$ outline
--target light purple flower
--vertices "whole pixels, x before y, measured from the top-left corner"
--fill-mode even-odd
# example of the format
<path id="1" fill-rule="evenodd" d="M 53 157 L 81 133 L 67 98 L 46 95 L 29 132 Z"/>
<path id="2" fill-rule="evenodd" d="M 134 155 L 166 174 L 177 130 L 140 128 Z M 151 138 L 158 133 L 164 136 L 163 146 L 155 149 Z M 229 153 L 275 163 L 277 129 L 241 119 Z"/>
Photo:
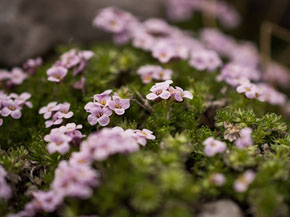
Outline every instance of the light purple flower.
<path id="1" fill-rule="evenodd" d="M 240 192 L 245 192 L 248 188 L 250 184 L 254 181 L 256 175 L 254 171 L 250 170 L 247 170 L 244 174 L 240 175 L 235 181 L 234 183 L 234 187 L 235 191 Z"/>
<path id="2" fill-rule="evenodd" d="M 136 22 L 136 19 L 129 13 L 116 8 L 110 7 L 108 8 L 104 8 L 98 15 L 94 20 L 93 23 L 94 26 L 100 27 L 108 31 L 115 33 L 120 33 L 124 31 L 129 28 L 130 28 L 130 26 Z"/>
<path id="3" fill-rule="evenodd" d="M 155 39 L 149 34 L 145 32 L 139 32 L 139 30 L 137 34 L 134 34 L 133 41 L 133 46 L 137 48 L 140 48 L 144 50 L 152 50 L 153 48 L 154 42 L 155 44 Z"/>
<path id="4" fill-rule="evenodd" d="M 155 135 L 154 137 L 153 132 L 147 129 L 142 129 L 144 130 L 134 130 L 132 131 L 133 135 L 132 135 L 135 140 L 136 138 L 137 143 L 143 146 L 145 146 L 147 142 L 147 140 L 155 140 Z"/>
<path id="5" fill-rule="evenodd" d="M 44 137 L 44 140 L 49 143 L 47 146 L 48 151 L 52 154 L 52 153 L 59 152 L 60 154 L 64 154 L 68 152 L 70 148 L 69 143 L 72 139 L 72 138 L 64 134 L 64 132 L 58 129 L 52 129 L 50 133 Z"/>
<path id="6" fill-rule="evenodd" d="M 154 79 L 164 81 L 162 80 L 167 80 L 171 79 L 171 77 L 173 73 L 173 71 L 169 69 L 165 69 L 159 66 L 151 65 L 146 65 L 141 67 L 140 67 L 137 72 L 141 77 L 144 84 L 145 83 L 149 83 L 152 81 L 153 77 Z"/>
<path id="7" fill-rule="evenodd" d="M 211 157 L 217 154 L 218 153 L 223 153 L 226 149 L 226 145 L 225 143 L 218 140 L 216 140 L 212 137 L 208 137 L 203 143 L 204 146 L 205 144 L 204 152 L 207 156 Z"/>
<path id="8" fill-rule="evenodd" d="M 47 129 L 48 128 L 54 125 L 60 125 L 63 121 L 63 119 L 59 118 L 58 119 L 58 115 L 59 114 L 55 113 L 52 115 L 52 119 L 50 120 L 45 121 L 45 125 Z"/>
<path id="9" fill-rule="evenodd" d="M 28 59 L 23 65 L 23 69 L 30 74 L 35 74 L 36 71 L 38 67 L 42 65 L 43 62 L 41 57 L 38 57 L 34 59 Z"/>
<path id="10" fill-rule="evenodd" d="M 51 191 L 45 192 L 43 191 L 33 192 L 35 210 L 36 209 L 39 209 L 46 212 L 51 212 L 55 210 L 63 201 L 63 197 L 56 191 Z"/>
<path id="11" fill-rule="evenodd" d="M 262 83 L 256 85 L 262 92 L 263 94 L 258 97 L 258 101 L 259 100 L 263 102 L 267 102 L 274 105 L 280 105 L 282 106 L 286 104 L 287 100 L 287 99 L 286 95 L 278 91 L 268 84 Z"/>
<path id="12" fill-rule="evenodd" d="M 202 50 L 197 50 L 192 52 L 191 54 L 190 65 L 201 71 L 206 70 L 213 71 L 217 69 L 222 63 L 218 55 L 218 54 L 213 51 L 209 50 L 201 49 Z"/>
<path id="13" fill-rule="evenodd" d="M 110 121 L 109 116 L 113 115 L 112 114 L 112 110 L 111 110 L 107 107 L 96 106 L 96 107 L 90 110 L 90 114 L 91 113 L 88 117 L 88 121 L 90 125 L 96 125 L 98 122 L 101 126 L 105 126 L 108 125 Z"/>
<path id="14" fill-rule="evenodd" d="M 121 99 L 119 95 L 115 93 L 115 95 L 113 95 L 112 99 L 108 104 L 109 108 L 114 111 L 117 115 L 122 115 L 124 114 L 126 109 L 128 109 L 130 106 L 130 100 L 128 99 Z"/>
<path id="15" fill-rule="evenodd" d="M 243 128 L 240 132 L 240 138 L 239 138 L 235 141 L 235 145 L 239 148 L 241 149 L 244 148 L 248 147 L 253 145 L 253 141 L 251 136 L 252 132 L 252 129 L 250 128 Z"/>
<path id="16" fill-rule="evenodd" d="M 58 111 L 60 107 L 61 106 L 57 105 L 57 102 L 50 102 L 48 105 L 43 107 L 39 110 L 39 114 L 44 114 L 44 118 L 47 119 L 49 119 L 52 115 L 52 113 Z"/>
<path id="17" fill-rule="evenodd" d="M 215 173 L 211 175 L 210 178 L 210 182 L 215 185 L 218 186 L 222 186 L 226 183 L 226 179 L 224 175 L 221 173 Z"/>
<path id="18" fill-rule="evenodd" d="M 192 93 L 188 92 L 190 91 L 185 91 L 181 88 L 176 86 L 175 88 L 171 87 L 170 88 L 169 90 L 171 94 L 174 98 L 176 101 L 181 102 L 185 99 L 183 98 L 193 99 L 193 97 Z"/>
<path id="19" fill-rule="evenodd" d="M 61 64 L 60 65 L 68 69 L 73 67 L 80 63 L 80 58 L 78 54 L 77 50 L 73 49 L 61 55 L 60 60 Z"/>
<path id="20" fill-rule="evenodd" d="M 3 101 L 2 104 L 3 107 L 1 111 L 1 115 L 5 117 L 9 116 L 9 114 L 12 118 L 17 119 L 21 118 L 21 108 L 15 101 L 11 100 L 6 100 L 8 101 Z"/>
<path id="21" fill-rule="evenodd" d="M 61 119 L 63 118 L 68 119 L 72 117 L 73 116 L 73 112 L 68 110 L 70 109 L 70 103 L 61 103 L 63 104 L 59 104 L 59 109 L 56 114 L 57 116 L 57 118 Z"/>
<path id="22" fill-rule="evenodd" d="M 156 83 L 153 87 L 152 86 L 150 90 L 152 93 L 147 94 L 146 97 L 149 100 L 167 99 L 169 99 L 171 96 L 171 94 L 168 89 L 170 84 L 174 82 L 170 81 L 172 80 L 168 80 L 164 82 Z"/>
<path id="23" fill-rule="evenodd" d="M 82 130 L 82 125 L 78 125 L 74 123 L 69 123 L 64 126 L 60 126 L 62 127 L 58 128 L 59 130 L 64 132 L 65 134 L 66 135 L 72 138 L 72 142 L 74 145 L 78 145 L 80 141 L 80 140 L 83 136 L 83 135 L 80 131 L 81 128 Z"/>
<path id="24" fill-rule="evenodd" d="M 17 68 L 13 68 L 11 72 L 9 74 L 9 78 L 11 83 L 17 85 L 22 84 L 22 83 L 27 77 L 27 76 L 23 71 L 22 69 L 15 67 Z"/>
<path id="25" fill-rule="evenodd" d="M 63 80 L 66 75 L 68 71 L 65 67 L 61 66 L 53 66 L 52 68 L 48 69 L 47 73 L 48 77 L 49 75 L 48 80 L 54 82 L 59 82 Z"/>
<path id="26" fill-rule="evenodd" d="M 31 102 L 27 101 L 27 100 L 31 98 L 31 94 L 26 92 L 24 92 L 19 95 L 14 93 L 10 94 L 10 97 L 15 100 L 16 103 L 21 106 L 24 105 L 25 105 L 30 108 L 32 108 L 32 106 L 33 106 Z"/>
<path id="27" fill-rule="evenodd" d="M 108 106 L 109 102 L 111 101 L 111 97 L 110 95 L 112 92 L 112 90 L 108 89 L 110 90 L 107 90 L 100 94 L 95 94 L 94 97 L 94 102 L 96 105 L 103 106 Z"/>
<path id="28" fill-rule="evenodd" d="M 247 96 L 246 97 L 251 99 L 254 98 L 258 98 L 263 94 L 262 90 L 255 85 L 255 84 L 248 82 L 243 82 L 236 88 L 237 92 L 242 93 L 243 93 Z"/>
<path id="29" fill-rule="evenodd" d="M 162 41 L 155 45 L 152 49 L 152 55 L 162 63 L 166 63 L 170 61 L 175 55 L 176 54 L 174 48 L 168 42 Z"/>

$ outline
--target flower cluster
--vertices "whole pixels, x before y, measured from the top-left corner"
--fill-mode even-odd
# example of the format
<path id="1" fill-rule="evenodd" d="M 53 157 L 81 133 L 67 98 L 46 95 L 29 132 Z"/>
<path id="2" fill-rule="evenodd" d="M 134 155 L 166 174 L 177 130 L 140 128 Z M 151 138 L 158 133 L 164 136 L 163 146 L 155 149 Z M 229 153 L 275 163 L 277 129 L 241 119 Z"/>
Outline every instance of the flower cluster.
<path id="1" fill-rule="evenodd" d="M 37 69 L 41 66 L 43 62 L 41 57 L 38 57 L 34 59 L 28 59 L 23 65 L 23 67 L 24 71 L 25 71 L 32 75 L 35 74 Z"/>
<path id="2" fill-rule="evenodd" d="M 3 92 L 0 92 L 0 115 L 4 117 L 10 116 L 15 119 L 20 119 L 22 115 L 22 109 L 26 106 L 30 108 L 32 108 L 32 103 L 29 101 L 28 100 L 31 96 L 31 94 L 26 92 L 23 93 L 19 95 L 15 93 L 12 93 L 8 95 Z M 3 123 L 3 119 L 0 118 L 0 127 Z"/>
<path id="3" fill-rule="evenodd" d="M 204 13 L 208 16 L 214 17 L 220 21 L 221 25 L 227 28 L 232 28 L 237 26 L 240 22 L 240 17 L 237 11 L 227 3 L 223 1 L 198 0 L 168 0 L 167 8 L 167 12 L 170 19 L 178 21 L 183 20 L 190 18 L 193 13 L 198 11 Z"/>
<path id="4" fill-rule="evenodd" d="M 238 87 L 236 89 L 238 93 L 244 93 L 247 98 L 251 99 L 255 98 L 261 100 L 261 98 L 263 94 L 263 90 L 256 85 L 250 82 L 250 81 L 246 79 L 241 81 Z"/>
<path id="5" fill-rule="evenodd" d="M 146 65 L 141 67 L 140 67 L 137 72 L 141 77 L 143 83 L 147 84 L 152 82 L 153 79 L 160 81 L 168 80 L 171 79 L 173 72 L 173 71 L 169 69 L 165 69 L 160 66 L 152 65 Z"/>
<path id="6" fill-rule="evenodd" d="M 24 209 L 18 213 L 9 215 L 9 217 L 30 217 L 34 216 L 39 212 L 43 211 L 48 212 L 53 212 L 58 206 L 62 204 L 65 197 L 70 197 L 89 198 L 92 194 L 92 187 L 99 185 L 99 173 L 90 167 L 85 165 L 73 165 L 66 161 L 61 161 L 55 171 L 54 179 L 51 185 L 51 189 L 47 192 L 43 191 L 38 191 L 33 193 L 33 200 L 26 204 Z"/>
<path id="7" fill-rule="evenodd" d="M 259 100 L 264 101 L 262 102 L 267 102 L 270 104 L 274 105 L 278 105 L 282 106 L 286 104 L 287 103 L 287 99 L 286 95 L 278 91 L 270 85 L 265 83 L 260 83 L 256 85 L 258 86 L 257 87 L 261 89 L 263 94 L 261 96 Z"/>
<path id="8" fill-rule="evenodd" d="M 254 180 L 256 175 L 254 171 L 250 170 L 245 171 L 240 177 L 239 175 L 238 179 L 234 182 L 234 187 L 235 191 L 239 192 L 243 192 L 247 190 L 249 186 Z"/>
<path id="9" fill-rule="evenodd" d="M 107 31 L 119 34 L 123 33 L 128 31 L 129 28 L 137 22 L 134 16 L 129 13 L 114 7 L 110 7 L 102 10 L 99 14 L 93 21 L 93 25 L 104 29 Z"/>
<path id="10" fill-rule="evenodd" d="M 60 154 L 64 154 L 68 152 L 70 147 L 70 143 L 72 145 L 79 145 L 82 137 L 83 137 L 83 134 L 78 130 L 82 129 L 82 125 L 77 125 L 74 123 L 69 123 L 64 126 L 57 128 L 52 129 L 49 134 L 44 137 L 44 140 L 49 143 L 47 147 L 48 151 L 52 154 L 52 153 L 59 152 Z"/>
<path id="11" fill-rule="evenodd" d="M 33 200 L 26 205 L 23 211 L 13 215 L 8 216 L 11 217 L 26 217 L 35 216 L 39 211 L 53 212 L 63 201 L 65 197 L 78 197 L 84 199 L 89 198 L 93 192 L 92 188 L 99 184 L 99 173 L 90 167 L 95 159 L 97 161 L 102 161 L 106 159 L 111 155 L 119 153 L 129 153 L 139 151 L 139 145 L 145 145 L 147 139 L 153 140 L 155 138 L 151 131 L 146 129 L 140 130 L 124 130 L 120 127 L 116 127 L 114 128 L 105 128 L 98 132 L 90 135 L 86 140 L 81 143 L 80 151 L 73 153 L 68 161 L 61 161 L 55 171 L 55 175 L 50 190 L 46 192 L 43 191 L 33 192 Z"/>
<path id="12" fill-rule="evenodd" d="M 189 63 L 190 65 L 194 67 L 198 70 L 202 71 L 204 70 L 213 71 L 215 70 L 222 65 L 222 62 L 219 56 L 215 51 L 211 50 L 202 49 L 200 50 L 194 51 L 191 53 L 191 57 Z"/>
<path id="13" fill-rule="evenodd" d="M 256 70 L 259 66 L 260 62 L 260 55 L 258 49 L 251 43 L 242 41 L 238 41 L 233 38 L 229 36 L 225 35 L 217 29 L 206 28 L 201 31 L 200 38 L 206 48 L 216 51 L 220 55 L 230 60 L 229 62 L 237 64 L 244 66 L 251 67 Z"/>
<path id="14" fill-rule="evenodd" d="M 42 107 L 39 111 L 39 114 L 43 114 L 45 120 L 46 118 L 47 121 L 45 123 L 46 128 L 48 128 L 54 125 L 60 125 L 63 121 L 63 119 L 68 119 L 72 117 L 74 112 L 70 111 L 70 103 L 66 103 L 68 102 L 58 104 L 57 102 L 51 102 L 46 106 Z M 50 119 L 51 117 L 51 120 L 47 120 L 48 119 Z"/>
<path id="15" fill-rule="evenodd" d="M 47 70 L 48 80 L 54 82 L 60 82 L 65 78 L 67 74 L 69 69 L 73 68 L 73 74 L 74 76 L 78 74 L 83 71 L 85 67 L 89 60 L 93 57 L 94 53 L 91 51 L 86 51 L 88 50 L 82 51 L 78 51 L 74 49 L 73 49 L 61 55 L 59 62 L 58 60 L 52 67 Z"/>
<path id="16" fill-rule="evenodd" d="M 288 88 L 289 87 L 290 77 L 289 70 L 278 63 L 272 62 L 267 65 L 267 66 L 264 73 L 264 79 L 269 82 L 275 84 L 279 85 L 282 87 Z"/>
<path id="17" fill-rule="evenodd" d="M 110 120 L 110 116 L 114 113 L 118 115 L 124 115 L 126 108 L 127 110 L 130 106 L 130 99 L 123 99 L 116 93 L 114 93 L 111 97 L 112 90 L 107 90 L 103 92 L 104 93 L 94 95 L 94 102 L 90 102 L 85 105 L 85 110 L 91 114 L 88 117 L 88 122 L 92 125 L 100 124 L 101 126 L 105 126 L 109 124 Z"/>
<path id="18" fill-rule="evenodd" d="M 11 86 L 18 85 L 22 84 L 25 79 L 27 78 L 27 75 L 21 68 L 15 67 L 10 71 L 6 70 L 0 70 L 0 82 L 3 81 L 5 81 L 6 86 L 10 87 Z"/>
<path id="19" fill-rule="evenodd" d="M 131 40 L 134 46 L 151 52 L 153 56 L 161 62 L 166 63 L 174 59 L 188 59 L 190 53 L 205 47 L 199 42 L 191 37 L 192 36 L 170 25 L 162 19 L 149 19 L 144 22 L 140 22 L 132 15 L 124 11 L 114 8 L 104 8 L 95 19 L 94 24 L 97 26 L 114 33 L 117 42 L 128 42 Z"/>
<path id="20" fill-rule="evenodd" d="M 240 132 L 240 137 L 235 141 L 235 145 L 239 148 L 241 149 L 247 147 L 251 146 L 253 145 L 253 141 L 251 136 L 252 132 L 252 129 L 250 128 L 243 128 Z"/>
<path id="21" fill-rule="evenodd" d="M 82 143 L 80 155 L 75 157 L 79 160 L 81 160 L 78 158 L 82 157 L 87 160 L 92 159 L 99 161 L 102 161 L 106 159 L 111 155 L 119 153 L 128 153 L 135 152 L 139 150 L 139 144 L 143 146 L 146 145 L 146 139 L 154 140 L 155 138 L 150 130 L 144 129 L 142 131 L 138 130 L 133 130 L 129 129 L 124 131 L 121 127 L 115 127 L 111 129 L 106 128 L 98 133 L 90 135 L 86 141 Z M 84 156 L 89 154 L 91 157 Z"/>
<path id="22" fill-rule="evenodd" d="M 221 73 L 221 74 L 217 76 L 217 80 L 220 81 L 224 80 L 226 83 L 234 87 L 238 85 L 242 79 L 243 80 L 247 79 L 250 80 L 255 81 L 259 80 L 261 76 L 260 72 L 252 67 L 242 65 L 242 64 L 233 63 L 229 63 L 222 68 Z"/>
<path id="23" fill-rule="evenodd" d="M 184 99 L 185 98 L 192 99 L 193 97 L 192 93 L 188 92 L 190 91 L 185 91 L 181 88 L 176 86 L 175 88 L 169 85 L 173 83 L 173 81 L 171 80 L 165 80 L 167 81 L 157 83 L 150 88 L 151 93 L 147 94 L 146 97 L 148 100 L 157 101 L 170 99 L 170 98 L 178 102 L 182 102 Z"/>
<path id="24" fill-rule="evenodd" d="M 9 199 L 11 195 L 12 192 L 10 186 L 7 184 L 6 179 L 7 173 L 4 168 L 0 165 L 0 199 Z"/>
<path id="25" fill-rule="evenodd" d="M 223 153 L 226 149 L 226 145 L 225 143 L 215 139 L 212 137 L 208 137 L 203 143 L 204 147 L 205 145 L 204 151 L 205 155 L 211 157 L 217 154 L 218 153 Z"/>
<path id="26" fill-rule="evenodd" d="M 261 83 L 255 84 L 250 82 L 246 79 L 241 81 L 240 80 L 240 84 L 237 88 L 237 92 L 242 93 L 244 93 L 246 97 L 252 99 L 254 98 L 260 100 L 258 101 L 267 102 L 270 104 L 277 105 L 285 105 L 287 101 L 287 99 L 285 95 L 279 92 L 269 85 L 265 83 Z"/>

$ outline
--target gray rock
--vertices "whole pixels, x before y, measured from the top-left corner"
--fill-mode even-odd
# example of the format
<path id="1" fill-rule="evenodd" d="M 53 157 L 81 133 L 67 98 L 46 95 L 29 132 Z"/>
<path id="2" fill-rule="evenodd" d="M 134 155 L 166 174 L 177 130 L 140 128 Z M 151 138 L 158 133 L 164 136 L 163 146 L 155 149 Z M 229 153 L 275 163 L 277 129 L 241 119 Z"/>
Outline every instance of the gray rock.
<path id="1" fill-rule="evenodd" d="M 156 17 L 162 15 L 163 5 L 163 0 L 143 0 L 141 1 L 131 0 L 44 0 L 0 0 L 0 46 L 1 50 L 0 59 L 0 65 L 15 65 L 20 64 L 28 58 L 43 54 L 47 50 L 57 43 L 66 43 L 83 42 L 87 43 L 104 38 L 105 34 L 101 31 L 92 27 L 92 20 L 101 8 L 109 6 L 115 6 L 132 12 L 142 18 L 149 17 Z"/>
<path id="2" fill-rule="evenodd" d="M 207 203 L 202 206 L 202 210 L 201 211 L 198 215 L 197 217 L 244 217 L 244 216 L 239 206 L 230 200 L 219 200 L 219 201 Z"/>

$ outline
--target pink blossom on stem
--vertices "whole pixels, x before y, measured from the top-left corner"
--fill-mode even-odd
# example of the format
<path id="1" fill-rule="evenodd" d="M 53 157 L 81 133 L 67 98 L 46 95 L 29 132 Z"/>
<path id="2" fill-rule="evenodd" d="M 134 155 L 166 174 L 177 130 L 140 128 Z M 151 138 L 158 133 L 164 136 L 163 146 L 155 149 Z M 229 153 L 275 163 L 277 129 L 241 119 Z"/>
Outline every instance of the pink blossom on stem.
<path id="1" fill-rule="evenodd" d="M 207 156 L 211 157 L 217 154 L 218 153 L 223 153 L 226 149 L 226 145 L 225 143 L 218 140 L 216 140 L 212 137 L 208 137 L 203 143 L 204 146 L 205 144 L 204 152 Z"/>

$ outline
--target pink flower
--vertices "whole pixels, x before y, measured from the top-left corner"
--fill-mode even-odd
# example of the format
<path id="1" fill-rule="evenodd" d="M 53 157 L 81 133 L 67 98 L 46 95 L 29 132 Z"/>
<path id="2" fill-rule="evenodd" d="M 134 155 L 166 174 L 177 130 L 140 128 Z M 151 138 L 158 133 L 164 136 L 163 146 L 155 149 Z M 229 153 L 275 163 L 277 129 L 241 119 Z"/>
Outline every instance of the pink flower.
<path id="1" fill-rule="evenodd" d="M 8 101 L 3 101 L 2 104 L 3 107 L 1 111 L 1 115 L 5 117 L 9 116 L 9 114 L 12 118 L 17 119 L 21 118 L 21 108 L 15 101 L 11 100 L 6 100 Z"/>
<path id="2" fill-rule="evenodd" d="M 183 98 L 193 99 L 193 97 L 192 93 L 188 92 L 190 91 L 185 91 L 181 88 L 176 86 L 175 88 L 171 87 L 169 90 L 176 101 L 181 102 L 185 99 Z"/>
<path id="3" fill-rule="evenodd" d="M 32 108 L 32 106 L 33 106 L 31 102 L 27 101 L 31 96 L 31 94 L 26 92 L 23 92 L 25 93 L 21 93 L 20 95 L 14 93 L 10 94 L 10 97 L 15 100 L 16 103 L 21 106 L 25 105 L 30 108 Z"/>
<path id="4" fill-rule="evenodd" d="M 62 103 L 64 104 L 59 104 L 59 108 L 56 114 L 57 116 L 57 118 L 61 119 L 63 118 L 68 119 L 72 117 L 73 116 L 73 112 L 68 110 L 70 109 L 70 103 Z"/>
<path id="5" fill-rule="evenodd" d="M 211 175 L 210 178 L 210 182 L 215 185 L 218 186 L 222 186 L 226 183 L 226 179 L 224 175 L 221 173 L 215 173 Z"/>
<path id="6" fill-rule="evenodd" d="M 110 94 L 112 93 L 112 90 L 107 90 L 102 93 L 100 94 L 95 94 L 94 97 L 94 101 L 96 105 L 101 106 L 108 106 L 108 105 L 111 100 L 111 98 Z"/>
<path id="7" fill-rule="evenodd" d="M 142 129 L 144 130 L 132 130 L 132 135 L 133 137 L 137 142 L 139 144 L 142 146 L 145 146 L 147 142 L 147 140 L 155 140 L 155 135 L 154 137 L 153 132 L 147 129 Z"/>
<path id="8" fill-rule="evenodd" d="M 287 100 L 287 97 L 282 93 L 281 93 L 268 84 L 263 83 L 257 84 L 257 87 L 264 93 L 258 97 L 258 101 L 259 100 L 263 102 L 267 102 L 274 105 L 285 105 Z"/>
<path id="9" fill-rule="evenodd" d="M 266 68 L 264 73 L 264 77 L 266 81 L 280 85 L 283 87 L 287 88 L 289 84 L 290 80 L 290 76 L 289 71 L 286 67 L 283 66 L 278 64 L 279 63 L 271 62 L 273 63 L 269 63 Z"/>
<path id="10" fill-rule="evenodd" d="M 23 69 L 17 68 L 13 68 L 11 72 L 9 74 L 9 78 L 11 83 L 17 85 L 22 84 L 22 83 L 27 77 L 27 75 L 21 70 Z"/>
<path id="11" fill-rule="evenodd" d="M 137 72 L 141 77 L 144 84 L 145 83 L 149 83 L 151 82 L 153 78 L 157 80 L 167 80 L 171 79 L 172 74 L 173 74 L 172 70 L 168 69 L 165 69 L 159 66 L 151 65 L 146 65 L 141 67 L 140 67 Z"/>
<path id="12" fill-rule="evenodd" d="M 35 74 L 36 71 L 38 67 L 42 65 L 43 62 L 41 57 L 38 57 L 34 59 L 28 59 L 26 62 L 25 64 L 24 62 L 23 69 L 30 74 Z"/>
<path id="13" fill-rule="evenodd" d="M 126 112 L 124 111 L 130 107 L 130 100 L 128 99 L 121 99 L 118 94 L 114 93 L 116 94 L 112 97 L 112 99 L 108 104 L 109 108 L 114 111 L 117 115 L 122 115 Z"/>
<path id="14" fill-rule="evenodd" d="M 82 126 L 81 124 L 77 125 L 74 123 L 69 123 L 64 126 L 62 126 L 58 129 L 61 131 L 62 131 L 68 136 L 72 138 L 72 142 L 79 144 L 80 141 L 79 141 L 83 136 L 83 135 L 80 131 L 81 128 L 82 130 Z"/>
<path id="15" fill-rule="evenodd" d="M 43 191 L 33 192 L 34 202 L 34 208 L 42 210 L 46 212 L 50 212 L 54 211 L 57 207 L 58 206 L 62 203 L 63 199 L 63 198 L 58 192 L 54 191 L 50 191 L 46 192 Z"/>
<path id="16" fill-rule="evenodd" d="M 57 114 L 55 113 L 52 117 L 52 119 L 50 120 L 45 121 L 45 125 L 47 129 L 48 128 L 54 125 L 60 125 L 63 121 L 63 119 L 58 118 Z"/>
<path id="17" fill-rule="evenodd" d="M 216 140 L 212 137 L 208 137 L 203 143 L 205 145 L 204 152 L 207 156 L 211 157 L 217 154 L 218 153 L 223 153 L 226 149 L 226 145 L 225 143 L 218 140 Z"/>
<path id="18" fill-rule="evenodd" d="M 168 90 L 170 84 L 173 83 L 171 80 L 168 80 L 164 82 L 156 83 L 153 87 L 152 86 L 150 90 L 152 93 L 147 94 L 146 97 L 149 100 L 165 99 L 169 99 L 171 97 L 171 93 Z"/>
<path id="19" fill-rule="evenodd" d="M 72 138 L 64 134 L 64 132 L 58 129 L 52 129 L 50 133 L 44 137 L 44 140 L 49 143 L 47 147 L 49 153 L 59 152 L 60 154 L 64 154 L 68 152 L 70 148 L 69 143 L 72 139 Z"/>
<path id="20" fill-rule="evenodd" d="M 152 51 L 152 55 L 162 63 L 166 63 L 170 61 L 175 55 L 175 53 L 174 48 L 167 42 L 163 41 L 158 43 L 153 47 Z"/>
<path id="21" fill-rule="evenodd" d="M 136 22 L 136 19 L 129 13 L 116 8 L 110 7 L 108 8 L 104 8 L 94 20 L 93 23 L 94 26 L 100 27 L 106 30 L 111 32 L 118 33 L 122 32 L 129 28 L 132 23 Z"/>
<path id="22" fill-rule="evenodd" d="M 96 107 L 90 110 L 90 114 L 91 113 L 88 117 L 88 121 L 90 125 L 96 125 L 98 122 L 101 126 L 105 126 L 108 125 L 110 121 L 109 116 L 113 115 L 112 114 L 112 110 L 111 110 L 107 107 L 96 106 Z"/>
<path id="23" fill-rule="evenodd" d="M 254 181 L 256 174 L 251 170 L 247 170 L 246 172 L 238 177 L 234 183 L 234 187 L 235 191 L 240 192 L 245 192 L 248 188 L 250 184 Z"/>
<path id="24" fill-rule="evenodd" d="M 260 72 L 255 68 L 241 64 L 235 63 L 229 63 L 223 67 L 221 73 L 217 78 L 218 81 L 222 81 L 223 80 L 227 83 L 232 86 L 236 86 L 240 84 L 240 80 L 245 80 L 245 79 L 257 81 L 260 77 Z"/>
<path id="25" fill-rule="evenodd" d="M 44 118 L 47 119 L 49 119 L 52 115 L 52 113 L 58 111 L 60 106 L 56 104 L 58 103 L 56 102 L 50 102 L 47 106 L 43 107 L 39 110 L 39 114 L 44 114 Z"/>
<path id="26" fill-rule="evenodd" d="M 155 42 L 155 39 L 149 34 L 145 32 L 140 32 L 138 30 L 136 34 L 134 34 L 133 41 L 133 46 L 137 48 L 140 48 L 144 50 L 148 50 L 149 51 L 153 49 L 153 46 Z"/>
<path id="27" fill-rule="evenodd" d="M 237 88 L 237 92 L 242 93 L 243 93 L 247 96 L 246 97 L 251 99 L 254 98 L 258 98 L 263 94 L 262 90 L 255 85 L 247 81 L 246 82 L 242 82 Z"/>
<path id="28" fill-rule="evenodd" d="M 77 50 L 73 49 L 61 55 L 60 60 L 60 65 L 68 69 L 73 67 L 80 63 L 80 58 L 77 52 Z"/>
<path id="29" fill-rule="evenodd" d="M 48 69 L 47 73 L 48 77 L 49 75 L 48 80 L 54 82 L 59 82 L 63 80 L 66 75 L 68 71 L 65 67 L 61 66 L 53 66 L 52 68 Z"/>
<path id="30" fill-rule="evenodd" d="M 191 55 L 190 64 L 192 66 L 201 71 L 206 70 L 213 71 L 217 69 L 222 63 L 218 55 L 218 54 L 213 51 L 203 49 L 201 50 L 193 51 Z"/>
<path id="31" fill-rule="evenodd" d="M 248 147 L 253 145 L 253 141 L 251 136 L 252 132 L 252 129 L 250 128 L 243 128 L 240 132 L 240 138 L 239 138 L 235 141 L 235 145 L 239 148 L 241 149 L 244 148 Z"/>

